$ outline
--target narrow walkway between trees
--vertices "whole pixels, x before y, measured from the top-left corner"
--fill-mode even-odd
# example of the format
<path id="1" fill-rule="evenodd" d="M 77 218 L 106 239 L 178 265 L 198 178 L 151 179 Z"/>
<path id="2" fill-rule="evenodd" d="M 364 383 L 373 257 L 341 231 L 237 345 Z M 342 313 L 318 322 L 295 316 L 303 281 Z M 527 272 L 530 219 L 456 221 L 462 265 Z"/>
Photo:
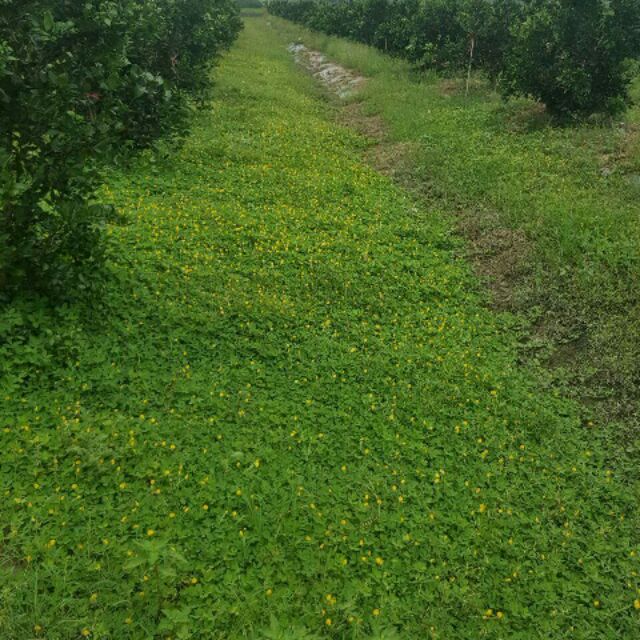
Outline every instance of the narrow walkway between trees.
<path id="1" fill-rule="evenodd" d="M 509 317 L 490 312 L 445 214 L 419 210 L 409 197 L 362 162 L 363 139 L 338 126 L 314 79 L 296 65 L 284 42 L 263 18 L 250 18 L 240 41 L 221 66 L 212 109 L 201 115 L 184 148 L 167 160 L 142 161 L 133 172 L 112 179 L 106 191 L 129 221 L 113 230 L 112 278 L 100 308 L 76 306 L 47 318 L 58 341 L 46 364 L 26 365 L 7 397 L 0 474 L 4 495 L 0 515 L 7 528 L 0 549 L 3 579 L 12 574 L 11 589 L 0 607 L 0 638 L 27 638 L 38 623 L 48 638 L 77 638 L 84 627 L 96 638 L 334 638 L 628 640 L 638 637 L 637 518 L 623 482 L 604 467 L 601 442 L 587 442 L 576 406 L 552 396 L 516 363 L 516 334 Z M 2 630 L 2 615 L 9 609 L 18 626 Z"/>

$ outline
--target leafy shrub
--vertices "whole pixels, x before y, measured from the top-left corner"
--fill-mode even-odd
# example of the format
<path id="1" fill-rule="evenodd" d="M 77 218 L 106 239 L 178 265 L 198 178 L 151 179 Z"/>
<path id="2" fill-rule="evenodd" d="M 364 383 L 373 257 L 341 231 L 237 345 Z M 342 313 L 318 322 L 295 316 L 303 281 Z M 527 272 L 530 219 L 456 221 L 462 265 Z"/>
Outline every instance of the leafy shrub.
<path id="1" fill-rule="evenodd" d="M 421 67 L 456 73 L 472 64 L 482 69 L 492 78 L 502 80 L 504 95 L 525 94 L 542 100 L 553 113 L 585 115 L 600 111 L 614 111 L 623 105 L 626 99 L 629 75 L 626 71 L 628 58 L 637 55 L 640 38 L 640 0 L 473 0 L 272 0 L 267 4 L 270 12 L 332 35 L 352 38 L 404 58 Z"/>
<path id="2" fill-rule="evenodd" d="M 507 57 L 504 72 L 506 94 L 516 93 L 529 94 L 542 101 L 551 112 L 564 116 L 571 114 L 586 115 L 596 112 L 614 112 L 620 110 L 626 102 L 629 79 L 627 72 L 627 60 L 635 53 L 637 39 L 640 34 L 640 2 L 636 0 L 536 0 L 528 7 L 525 18 L 515 28 L 513 42 Z"/>
<path id="3" fill-rule="evenodd" d="M 142 147 L 185 124 L 189 97 L 202 96 L 207 89 L 210 64 L 232 42 L 241 27 L 233 0 L 156 0 L 152 3 L 139 3 L 134 0 L 73 2 L 69 0 L 0 0 L 0 292 L 11 293 L 27 285 L 50 294 L 90 282 L 78 267 L 83 264 L 93 270 L 103 252 L 101 228 L 110 210 L 91 201 L 102 165 L 128 150 Z"/>
<path id="4" fill-rule="evenodd" d="M 434 67 L 444 70 L 462 68 L 467 62 L 469 50 L 469 35 L 463 23 L 463 9 L 471 0 L 298 0 L 271 0 L 267 5 L 270 12 L 328 34 L 346 37 L 368 44 L 395 55 L 406 58 L 422 67 Z M 493 5 L 486 0 L 475 0 L 486 8 Z"/>

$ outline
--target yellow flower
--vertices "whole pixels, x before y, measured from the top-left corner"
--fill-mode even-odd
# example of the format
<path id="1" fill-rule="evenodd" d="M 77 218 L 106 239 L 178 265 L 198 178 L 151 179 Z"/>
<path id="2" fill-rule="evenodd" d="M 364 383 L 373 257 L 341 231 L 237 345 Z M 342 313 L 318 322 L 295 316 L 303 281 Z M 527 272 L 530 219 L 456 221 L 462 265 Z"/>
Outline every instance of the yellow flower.
<path id="1" fill-rule="evenodd" d="M 381 566 L 382 566 L 383 562 L 384 562 L 382 558 L 380 557 L 376 557 L 375 561 L 376 565 Z"/>
<path id="2" fill-rule="evenodd" d="M 634 607 L 636 610 L 640 610 L 640 599 L 636 599 L 634 602 Z"/>
<path id="3" fill-rule="evenodd" d="M 156 532 L 152 529 L 147 529 L 147 536 L 150 537 L 154 536 Z"/>
<path id="4" fill-rule="evenodd" d="M 331 618 L 327 618 L 325 621 L 325 623 L 327 626 L 331 626 L 332 624 L 332 620 Z"/>
<path id="5" fill-rule="evenodd" d="M 373 616 L 376 617 L 380 615 L 380 610 L 378 608 L 374 608 L 372 612 Z"/>
<path id="6" fill-rule="evenodd" d="M 266 596 L 268 597 L 272 596 L 273 592 L 274 591 L 270 588 L 266 590 Z"/>
<path id="7" fill-rule="evenodd" d="M 481 513 L 485 513 L 487 508 L 486 504 L 482 503 L 479 507 L 479 512 Z"/>
<path id="8" fill-rule="evenodd" d="M 207 511 L 209 508 L 208 504 L 203 504 L 202 506 L 203 510 Z"/>
<path id="9" fill-rule="evenodd" d="M 87 628 L 86 627 L 82 629 L 81 634 L 84 637 L 89 637 L 91 633 L 91 631 Z"/>

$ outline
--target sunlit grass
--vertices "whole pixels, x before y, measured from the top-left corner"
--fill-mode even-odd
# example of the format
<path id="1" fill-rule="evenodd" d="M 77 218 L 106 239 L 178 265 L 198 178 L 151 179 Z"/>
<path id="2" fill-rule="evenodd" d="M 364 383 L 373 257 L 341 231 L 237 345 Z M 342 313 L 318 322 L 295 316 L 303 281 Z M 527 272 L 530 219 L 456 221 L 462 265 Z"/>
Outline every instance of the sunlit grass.
<path id="1" fill-rule="evenodd" d="M 335 125 L 312 80 L 296 69 L 281 37 L 262 20 L 252 21 L 219 72 L 215 100 L 183 147 L 167 159 L 146 159 L 131 172 L 111 177 L 103 195 L 117 204 L 129 223 L 112 229 L 111 276 L 99 301 L 88 300 L 55 311 L 24 301 L 1 313 L 2 404 L 0 591 L 0 638 L 21 638 L 380 638 L 476 638 L 632 639 L 639 629 L 638 532 L 634 497 L 621 472 L 607 468 L 597 430 L 582 421 L 576 408 L 540 387 L 535 375 L 518 367 L 512 319 L 489 313 L 444 213 L 419 209 L 404 193 L 360 162 L 363 139 Z"/>

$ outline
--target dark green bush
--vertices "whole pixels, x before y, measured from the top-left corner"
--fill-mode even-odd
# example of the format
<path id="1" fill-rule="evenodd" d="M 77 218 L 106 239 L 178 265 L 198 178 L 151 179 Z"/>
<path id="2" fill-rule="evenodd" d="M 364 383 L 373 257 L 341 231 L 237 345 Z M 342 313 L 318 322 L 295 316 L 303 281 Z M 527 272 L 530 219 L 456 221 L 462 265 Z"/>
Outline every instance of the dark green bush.
<path id="1" fill-rule="evenodd" d="M 470 0 L 272 0 L 266 4 L 270 12 L 320 31 L 366 43 L 389 53 L 405 58 L 422 67 L 433 67 L 443 70 L 460 69 L 466 64 L 469 56 L 470 35 L 463 22 L 463 9 Z M 493 4 L 488 0 L 476 0 L 485 8 Z"/>
<path id="2" fill-rule="evenodd" d="M 26 286 L 53 295 L 88 283 L 103 251 L 101 228 L 110 210 L 92 202 L 101 166 L 128 151 L 148 145 L 158 138 L 184 126 L 189 100 L 203 95 L 209 84 L 209 71 L 212 60 L 233 41 L 240 27 L 234 0 L 154 0 L 153 4 L 129 0 L 0 0 L 0 295 L 6 296 Z"/>
<path id="3" fill-rule="evenodd" d="M 507 95 L 514 93 L 528 94 L 542 101 L 551 112 L 564 117 L 570 115 L 583 116 L 598 112 L 615 113 L 625 106 L 629 83 L 628 60 L 637 53 L 637 44 L 640 37 L 640 0 L 533 0 L 527 8 L 525 18 L 514 26 L 514 36 L 504 64 L 504 90 Z"/>
<path id="4" fill-rule="evenodd" d="M 267 6 L 272 13 L 333 35 L 352 38 L 404 58 L 421 67 L 456 73 L 470 65 L 483 69 L 492 79 L 501 80 L 504 96 L 516 94 L 530 95 L 545 103 L 552 113 L 584 116 L 596 112 L 613 112 L 625 104 L 629 79 L 626 72 L 629 58 L 637 56 L 640 39 L 640 0 L 464 0 L 271 0 Z"/>

